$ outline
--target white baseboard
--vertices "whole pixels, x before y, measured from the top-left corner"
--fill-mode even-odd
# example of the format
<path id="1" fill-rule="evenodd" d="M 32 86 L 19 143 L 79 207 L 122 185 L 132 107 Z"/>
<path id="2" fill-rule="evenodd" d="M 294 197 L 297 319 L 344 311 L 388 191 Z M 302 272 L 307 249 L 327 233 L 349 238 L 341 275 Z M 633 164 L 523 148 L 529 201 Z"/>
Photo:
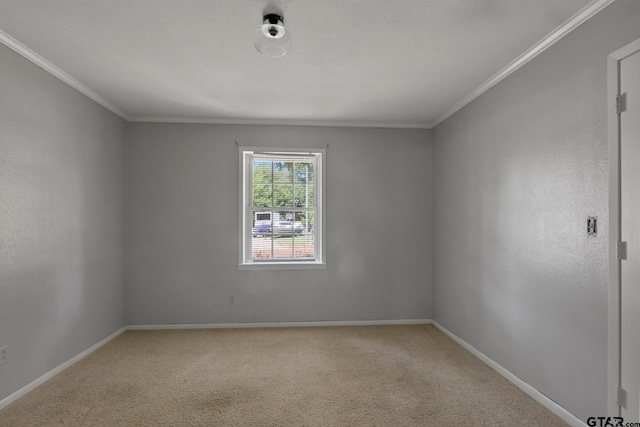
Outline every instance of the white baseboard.
<path id="1" fill-rule="evenodd" d="M 465 341 L 435 321 L 431 321 L 433 325 L 493 369 L 515 385 L 564 421 L 573 427 L 587 427 L 587 424 L 582 421 L 558 404 L 521 379 Z"/>
<path id="2" fill-rule="evenodd" d="M 179 329 L 216 329 L 239 328 L 269 328 L 292 327 L 315 327 L 338 326 L 358 326 L 381 325 L 406 325 L 429 324 L 433 322 L 429 319 L 402 319 L 398 320 L 378 320 L 356 321 L 320 321 L 298 322 L 281 322 L 259 323 L 224 323 L 202 324 L 174 324 L 142 325 L 131 325 L 126 329 L 133 330 L 156 330 Z"/>
<path id="3" fill-rule="evenodd" d="M 68 360 L 61 364 L 12 394 L 0 401 L 0 410 L 4 408 L 26 394 L 69 367 L 85 357 L 118 336 L 128 329 L 124 327 L 117 331 Z"/>

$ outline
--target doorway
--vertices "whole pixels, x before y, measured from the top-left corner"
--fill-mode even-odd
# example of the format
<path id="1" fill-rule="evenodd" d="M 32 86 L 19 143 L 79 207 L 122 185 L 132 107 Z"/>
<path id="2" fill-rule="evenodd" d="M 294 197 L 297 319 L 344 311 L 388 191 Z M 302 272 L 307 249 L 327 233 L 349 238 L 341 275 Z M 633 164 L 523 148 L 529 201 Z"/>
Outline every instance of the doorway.
<path id="1" fill-rule="evenodd" d="M 608 340 L 609 353 L 608 370 L 608 411 L 610 416 L 622 416 L 626 422 L 640 422 L 640 39 L 609 55 L 608 61 L 609 139 L 609 174 L 610 252 Z"/>

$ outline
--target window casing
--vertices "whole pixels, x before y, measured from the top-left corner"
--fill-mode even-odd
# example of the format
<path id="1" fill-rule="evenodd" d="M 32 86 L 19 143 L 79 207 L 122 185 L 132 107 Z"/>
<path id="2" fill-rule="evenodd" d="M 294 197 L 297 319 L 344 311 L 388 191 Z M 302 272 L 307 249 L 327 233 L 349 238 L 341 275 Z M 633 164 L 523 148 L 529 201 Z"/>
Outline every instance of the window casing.
<path id="1" fill-rule="evenodd" d="M 240 153 L 241 178 L 240 189 L 240 269 L 285 269 L 324 268 L 323 223 L 324 212 L 323 171 L 325 150 L 257 148 L 241 148 Z"/>

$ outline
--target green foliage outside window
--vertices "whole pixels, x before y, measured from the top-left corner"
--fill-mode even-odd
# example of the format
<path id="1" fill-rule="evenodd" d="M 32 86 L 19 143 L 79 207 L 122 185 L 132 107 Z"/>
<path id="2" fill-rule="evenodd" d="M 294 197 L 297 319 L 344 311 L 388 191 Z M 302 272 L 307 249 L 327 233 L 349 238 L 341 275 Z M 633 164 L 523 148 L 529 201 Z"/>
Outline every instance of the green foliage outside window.
<path id="1" fill-rule="evenodd" d="M 314 206 L 314 172 L 312 163 L 295 161 L 291 162 L 286 161 L 254 160 L 253 171 L 253 199 L 252 206 L 257 207 L 276 207 L 305 208 Z"/>

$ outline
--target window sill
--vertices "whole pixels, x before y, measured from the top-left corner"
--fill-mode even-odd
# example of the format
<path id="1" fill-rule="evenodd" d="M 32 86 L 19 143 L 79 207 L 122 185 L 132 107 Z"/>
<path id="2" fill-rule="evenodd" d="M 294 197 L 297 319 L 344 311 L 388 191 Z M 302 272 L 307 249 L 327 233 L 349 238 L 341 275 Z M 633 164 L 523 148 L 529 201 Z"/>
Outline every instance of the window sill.
<path id="1" fill-rule="evenodd" d="M 265 262 L 261 263 L 253 263 L 239 264 L 238 269 L 241 270 L 303 270 L 326 269 L 326 263 L 318 262 L 294 262 L 296 263 L 288 262 Z"/>

